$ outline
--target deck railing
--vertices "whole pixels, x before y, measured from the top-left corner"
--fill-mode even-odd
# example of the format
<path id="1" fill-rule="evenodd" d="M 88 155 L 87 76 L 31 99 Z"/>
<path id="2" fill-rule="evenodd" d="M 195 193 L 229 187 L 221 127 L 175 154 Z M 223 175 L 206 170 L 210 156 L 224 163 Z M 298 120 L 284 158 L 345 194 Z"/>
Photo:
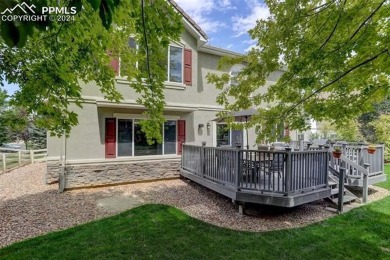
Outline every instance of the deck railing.
<path id="1" fill-rule="evenodd" d="M 190 145 L 183 145 L 182 162 L 182 169 L 193 174 L 220 184 L 225 186 L 229 186 L 234 188 L 264 192 L 281 193 L 286 194 L 305 191 L 328 186 L 327 179 L 329 154 L 326 150 L 320 151 L 292 151 L 288 149 L 280 151 L 271 151 L 247 150 L 232 148 L 225 148 L 205 147 Z"/>
<path id="2" fill-rule="evenodd" d="M 343 157 L 341 160 L 337 160 L 331 157 L 331 166 L 337 170 L 342 162 L 346 170 L 347 176 L 355 178 L 363 178 L 365 164 L 369 164 L 369 176 L 384 174 L 384 145 L 375 145 L 376 149 L 375 154 L 369 154 L 367 150 L 368 146 L 366 145 L 355 145 L 343 144 L 342 147 Z"/>

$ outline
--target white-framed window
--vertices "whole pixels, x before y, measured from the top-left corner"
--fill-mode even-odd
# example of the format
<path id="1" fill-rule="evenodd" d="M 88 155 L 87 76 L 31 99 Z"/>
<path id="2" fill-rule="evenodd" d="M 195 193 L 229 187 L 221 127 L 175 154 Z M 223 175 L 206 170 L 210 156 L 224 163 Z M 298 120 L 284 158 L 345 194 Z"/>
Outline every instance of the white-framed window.
<path id="1" fill-rule="evenodd" d="M 168 49 L 168 82 L 183 83 L 183 54 L 184 48 L 179 46 L 174 45 L 170 45 Z"/>
<path id="2" fill-rule="evenodd" d="M 229 72 L 230 78 L 230 84 L 231 86 L 235 86 L 239 84 L 238 83 L 237 78 L 236 78 L 239 73 L 244 67 L 244 65 L 240 64 L 236 64 L 232 66 Z"/>
<path id="3" fill-rule="evenodd" d="M 224 146 L 234 146 L 239 145 L 243 147 L 244 143 L 244 134 L 243 130 L 233 130 L 228 128 L 226 123 L 217 123 L 216 128 L 216 145 L 217 147 Z"/>
<path id="4" fill-rule="evenodd" d="M 162 127 L 163 143 L 159 145 L 156 141 L 153 145 L 148 144 L 145 134 L 141 130 L 140 119 L 117 118 L 117 153 L 118 157 L 142 156 L 157 155 L 162 155 L 177 154 L 177 120 L 168 120 L 164 123 L 164 127 Z"/>

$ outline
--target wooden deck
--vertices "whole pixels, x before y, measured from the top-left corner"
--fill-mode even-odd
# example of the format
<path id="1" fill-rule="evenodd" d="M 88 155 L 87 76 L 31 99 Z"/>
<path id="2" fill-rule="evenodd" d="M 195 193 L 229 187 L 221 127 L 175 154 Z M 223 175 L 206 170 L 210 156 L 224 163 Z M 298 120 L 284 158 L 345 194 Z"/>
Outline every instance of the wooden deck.
<path id="1" fill-rule="evenodd" d="M 243 203 L 247 202 L 287 207 L 292 207 L 331 196 L 331 189 L 328 184 L 328 177 L 329 155 L 328 151 L 292 151 L 288 149 L 284 151 L 269 151 L 247 150 L 183 145 L 181 175 L 234 200 Z"/>
<path id="2" fill-rule="evenodd" d="M 364 187 L 364 176 L 367 175 L 367 184 L 372 185 L 381 182 L 386 181 L 386 175 L 384 171 L 384 145 L 376 145 L 376 150 L 375 154 L 369 154 L 367 151 L 367 146 L 363 145 L 352 145 L 344 144 L 342 146 L 343 154 L 340 159 L 335 159 L 332 157 L 330 157 L 330 166 L 338 172 L 341 166 L 346 169 L 346 175 L 344 181 L 345 186 Z"/>

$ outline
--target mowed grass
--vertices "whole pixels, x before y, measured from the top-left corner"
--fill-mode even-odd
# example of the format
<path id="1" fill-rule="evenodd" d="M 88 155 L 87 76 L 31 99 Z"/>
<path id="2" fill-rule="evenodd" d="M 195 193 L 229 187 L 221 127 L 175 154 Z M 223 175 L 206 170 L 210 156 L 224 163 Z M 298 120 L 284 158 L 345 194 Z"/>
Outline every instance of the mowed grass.
<path id="1" fill-rule="evenodd" d="M 387 176 L 387 180 L 384 182 L 376 184 L 376 186 L 382 187 L 390 190 L 390 164 L 385 164 L 385 172 Z"/>
<path id="2" fill-rule="evenodd" d="M 156 259 L 332 259 L 390 259 L 390 197 L 382 200 L 329 219 L 319 223 L 302 228 L 261 233 L 240 232 L 213 226 L 190 217 L 179 210 L 165 205 L 145 205 L 115 216 L 14 244 L 0 250 L 0 259 Z"/>

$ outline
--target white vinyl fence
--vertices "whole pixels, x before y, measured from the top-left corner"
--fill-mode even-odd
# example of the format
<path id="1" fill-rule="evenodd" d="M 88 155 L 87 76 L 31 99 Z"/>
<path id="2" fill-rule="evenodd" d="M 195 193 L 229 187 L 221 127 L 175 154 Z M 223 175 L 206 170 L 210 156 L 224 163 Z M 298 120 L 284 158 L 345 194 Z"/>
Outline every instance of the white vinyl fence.
<path id="1" fill-rule="evenodd" d="M 47 149 L 31 150 L 24 150 L 5 148 L 0 148 L 0 164 L 2 172 L 3 173 L 7 172 L 6 171 L 20 166 L 37 162 L 46 161 L 47 151 Z"/>

